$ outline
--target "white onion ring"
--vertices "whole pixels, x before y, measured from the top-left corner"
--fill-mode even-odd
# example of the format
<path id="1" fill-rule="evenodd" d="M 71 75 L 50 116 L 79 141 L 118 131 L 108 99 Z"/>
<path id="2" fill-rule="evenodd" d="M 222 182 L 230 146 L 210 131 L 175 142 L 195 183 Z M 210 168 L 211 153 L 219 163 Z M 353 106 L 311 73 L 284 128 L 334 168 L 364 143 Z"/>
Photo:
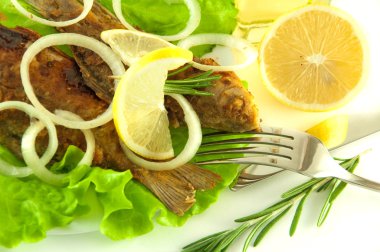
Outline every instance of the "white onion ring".
<path id="1" fill-rule="evenodd" d="M 93 5 L 93 0 L 83 0 L 83 9 L 81 14 L 77 17 L 73 19 L 65 21 L 54 21 L 45 19 L 37 16 L 31 13 L 24 8 L 18 1 L 19 0 L 11 0 L 12 3 L 17 10 L 22 14 L 28 18 L 39 23 L 49 26 L 60 27 L 68 26 L 76 23 L 82 20 L 87 16 L 91 9 Z"/>
<path id="2" fill-rule="evenodd" d="M 174 169 L 187 163 L 192 159 L 198 150 L 202 140 L 202 134 L 201 125 L 198 117 L 188 100 L 181 95 L 175 94 L 168 94 L 177 101 L 182 108 L 184 112 L 185 117 L 185 121 L 188 126 L 188 139 L 184 148 L 175 158 L 169 161 L 159 162 L 155 162 L 144 159 L 137 155 L 126 146 L 122 143 L 120 143 L 127 157 L 134 163 L 139 166 L 152 170 L 167 170 Z M 191 121 L 195 121 L 198 123 L 188 123 Z"/>
<path id="3" fill-rule="evenodd" d="M 192 63 L 193 67 L 205 71 L 211 70 L 216 71 L 233 71 L 244 68 L 253 63 L 257 58 L 257 53 L 248 42 L 242 39 L 226 34 L 214 34 L 211 33 L 207 34 L 200 34 L 192 35 L 180 41 L 177 46 L 185 49 L 189 49 L 195 46 L 207 44 L 216 44 L 225 46 L 237 49 L 245 55 L 246 59 L 244 63 L 234 65 L 224 66 L 215 66 L 202 64 L 195 62 Z"/>
<path id="4" fill-rule="evenodd" d="M 20 73 L 25 92 L 32 104 L 39 110 L 48 115 L 51 120 L 58 125 L 62 125 L 68 128 L 77 129 L 88 129 L 100 126 L 112 120 L 112 103 L 104 113 L 93 119 L 88 121 L 69 120 L 56 115 L 45 108 L 38 100 L 34 92 L 30 79 L 29 70 L 29 66 L 34 57 L 42 50 L 51 46 L 68 44 L 83 47 L 91 50 L 98 54 L 109 66 L 112 71 L 113 75 L 118 76 L 124 74 L 125 70 L 124 66 L 119 57 L 105 44 L 91 37 L 73 33 L 63 33 L 59 34 L 53 34 L 42 37 L 35 41 L 26 51 L 23 56 L 20 67 Z M 115 80 L 115 85 L 117 84 L 117 80 Z"/>
<path id="5" fill-rule="evenodd" d="M 159 37 L 168 41 L 174 41 L 182 39 L 187 37 L 194 32 L 194 31 L 198 26 L 200 22 L 201 18 L 201 9 L 197 0 L 183 0 L 186 5 L 189 11 L 190 15 L 185 28 L 183 30 L 176 34 L 172 35 L 156 35 L 159 36 Z M 121 0 L 114 0 L 112 1 L 113 7 L 113 9 L 116 15 L 120 21 L 127 29 L 132 30 L 137 30 L 132 25 L 127 22 L 123 15 L 121 5 Z"/>
<path id="6" fill-rule="evenodd" d="M 8 109 L 16 109 L 24 112 L 33 118 L 37 118 L 42 127 L 46 127 L 48 132 L 49 138 L 49 142 L 47 148 L 45 152 L 41 157 L 40 161 L 44 166 L 51 160 L 55 153 L 58 147 L 58 142 L 56 130 L 55 126 L 51 120 L 43 113 L 39 111 L 31 105 L 23 102 L 15 101 L 8 101 L 0 103 L 0 111 Z M 23 177 L 31 175 L 33 171 L 30 166 L 26 167 L 17 167 L 9 166 L 5 172 L 2 168 L 1 170 L 4 174 L 17 177 Z M 8 162 L 1 160 L 3 164 Z"/>
<path id="7" fill-rule="evenodd" d="M 56 174 L 50 171 L 38 156 L 35 147 L 35 143 L 38 133 L 44 128 L 43 124 L 39 122 L 31 125 L 26 131 L 22 139 L 21 147 L 23 156 L 26 163 L 32 169 L 34 174 L 40 179 L 46 183 L 58 186 L 64 185 L 67 174 Z M 95 150 L 95 140 L 94 136 L 90 130 L 82 130 L 86 140 L 87 148 L 85 154 L 79 162 L 77 166 L 84 165 L 91 165 Z M 55 112 L 65 118 L 78 121 L 83 120 L 80 116 L 68 111 L 59 110 Z"/>
<path id="8" fill-rule="evenodd" d="M 33 172 L 29 167 L 22 167 L 14 166 L 2 159 L 0 159 L 0 174 L 2 174 L 6 176 L 17 177 L 26 177 L 34 173 Z"/>
<path id="9" fill-rule="evenodd" d="M 79 161 L 77 166 L 84 165 L 86 165 L 91 166 L 95 151 L 95 138 L 91 130 L 87 129 L 88 130 L 81 130 L 85 137 L 86 143 L 86 150 L 84 155 L 80 161 Z M 73 113 L 69 111 L 60 110 L 56 110 L 55 113 L 60 116 L 70 120 L 84 121 L 83 120 L 80 116 Z"/>
<path id="10" fill-rule="evenodd" d="M 64 178 L 68 175 L 62 174 L 56 174 L 47 169 L 45 165 L 41 160 L 38 155 L 35 148 L 35 144 L 38 133 L 44 128 L 43 124 L 39 122 L 33 123 L 27 129 L 22 137 L 21 146 L 22 153 L 24 160 L 28 167 L 32 169 L 34 174 L 40 179 L 46 183 L 57 186 L 62 186 L 64 182 Z"/>

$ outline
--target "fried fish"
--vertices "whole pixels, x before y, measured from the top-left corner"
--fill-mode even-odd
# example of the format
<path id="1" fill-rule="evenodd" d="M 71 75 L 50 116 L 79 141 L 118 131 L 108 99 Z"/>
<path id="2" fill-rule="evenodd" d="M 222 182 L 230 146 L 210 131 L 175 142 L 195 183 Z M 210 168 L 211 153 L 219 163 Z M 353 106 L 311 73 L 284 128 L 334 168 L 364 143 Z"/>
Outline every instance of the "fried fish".
<path id="1" fill-rule="evenodd" d="M 235 132 L 242 132 L 250 130 L 258 130 L 260 123 L 258 113 L 252 94 L 244 88 L 241 81 L 234 72 L 219 72 L 214 74 L 222 75 L 220 79 L 213 82 L 213 85 L 205 90 L 215 95 L 206 97 L 192 96 L 187 96 L 190 102 L 198 114 L 203 127 L 212 128 L 220 130 Z M 107 102 L 112 100 L 114 90 L 112 81 L 107 77 L 113 74 L 108 67 L 99 56 L 84 48 L 72 46 L 74 57 L 79 66 L 86 84 L 95 91 L 100 98 Z M 56 28 L 61 32 L 73 32 L 89 36 L 100 40 L 100 35 L 102 31 L 110 29 L 119 29 L 125 27 L 108 10 L 94 0 L 94 6 L 88 15 L 85 19 L 71 26 Z M 66 20 L 74 18 L 80 14 L 83 9 L 83 5 L 76 0 L 25 0 L 30 4 L 43 16 L 46 18 L 58 21 Z M 171 122 L 181 123 L 183 118 L 181 111 L 173 100 L 167 97 L 169 106 L 167 106 Z M 204 59 L 202 63 L 215 65 L 216 63 L 210 59 Z M 199 71 L 197 69 L 191 68 L 184 74 L 188 75 Z"/>
<path id="2" fill-rule="evenodd" d="M 76 113 L 87 120 L 95 117 L 104 111 L 112 100 L 114 89 L 113 81 L 109 77 L 112 73 L 108 67 L 98 55 L 84 48 L 71 46 L 74 60 L 54 48 L 45 49 L 32 62 L 30 68 L 31 79 L 37 96 L 44 105 L 51 111 L 58 109 L 68 110 Z M 173 170 L 157 172 L 140 168 L 131 163 L 124 155 L 119 144 L 119 140 L 112 121 L 104 126 L 93 129 L 96 140 L 96 149 L 93 164 L 106 168 L 110 168 L 118 170 L 131 170 L 134 177 L 148 188 L 171 210 L 180 216 L 194 204 L 195 191 L 213 188 L 220 179 L 218 175 L 190 164 Z M 258 113 L 251 94 L 244 88 L 240 79 L 233 72 L 217 72 L 221 77 L 204 90 L 213 93 L 213 96 L 202 97 L 196 96 L 187 96 L 200 118 L 202 126 L 221 130 L 238 132 L 259 129 Z M 10 100 L 28 101 L 23 89 L 19 73 L 19 67 L 22 56 L 28 46 L 39 37 L 36 33 L 22 28 L 10 29 L 0 26 L 0 102 Z M 85 19 L 78 23 L 67 27 L 57 28 L 60 32 L 73 32 L 100 39 L 100 33 L 104 30 L 119 28 L 123 28 L 120 22 L 107 10 L 95 1 L 92 9 Z M 20 111 L 2 111 L 0 115 L 0 144 L 5 146 L 21 157 L 19 146 L 21 136 L 30 123 L 28 117 Z M 27 0 L 42 16 L 56 21 L 70 19 L 79 15 L 83 8 L 82 4 L 76 0 Z M 58 127 L 58 134 L 60 146 L 54 160 L 60 160 L 69 145 L 75 145 L 84 150 L 86 146 L 84 138 L 80 131 Z M 172 124 L 177 127 L 183 120 L 183 115 L 181 110 L 174 100 L 166 99 L 166 105 Z M 39 137 L 37 147 L 38 152 L 42 153 L 46 147 L 48 141 L 47 134 L 42 133 Z M 191 68 L 173 78 L 179 79 L 199 73 L 197 69 Z M 201 59 L 204 64 L 217 64 L 209 59 Z"/>
<path id="3" fill-rule="evenodd" d="M 118 137 L 112 121 L 105 125 L 92 130 L 96 140 L 96 147 L 93 165 L 118 170 L 130 170 L 134 178 L 139 181 L 152 191 L 168 208 L 180 216 L 195 203 L 195 191 L 213 188 L 220 179 L 218 175 L 190 164 L 168 171 L 152 171 L 140 168 L 131 163 L 125 156 L 120 146 Z M 80 71 L 75 61 L 54 48 L 50 48 L 42 51 L 32 62 L 30 66 L 30 74 L 35 92 L 39 100 L 51 111 L 57 109 L 68 110 L 78 114 L 86 120 L 94 118 L 108 107 L 108 103 L 98 98 L 93 91 L 85 85 Z M 22 28 L 10 29 L 0 26 L 0 102 L 11 100 L 29 102 L 22 86 L 19 70 L 22 55 L 30 44 L 40 36 L 29 30 Z M 22 112 L 10 110 L 0 111 L 0 144 L 6 147 L 21 158 L 20 140 L 25 130 L 30 124 L 30 118 Z M 81 131 L 57 127 L 60 146 L 53 160 L 60 160 L 69 145 L 74 145 L 85 150 L 86 143 Z M 37 142 L 37 151 L 41 154 L 47 146 L 48 140 L 47 134 L 43 132 Z"/>

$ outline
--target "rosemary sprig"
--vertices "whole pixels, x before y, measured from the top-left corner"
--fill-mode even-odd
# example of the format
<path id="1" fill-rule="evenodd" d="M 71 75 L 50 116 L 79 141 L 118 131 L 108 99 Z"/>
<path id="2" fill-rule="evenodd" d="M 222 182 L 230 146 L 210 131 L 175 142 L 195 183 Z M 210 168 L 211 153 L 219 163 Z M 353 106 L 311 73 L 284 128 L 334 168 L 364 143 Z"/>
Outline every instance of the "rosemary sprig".
<path id="1" fill-rule="evenodd" d="M 179 79 L 173 80 L 169 79 L 165 81 L 164 90 L 164 94 L 178 94 L 189 95 L 208 96 L 212 96 L 213 94 L 209 92 L 198 89 L 211 86 L 213 81 L 220 79 L 222 77 L 219 75 L 212 75 L 213 72 L 210 69 L 209 71 L 203 72 L 184 79 Z M 169 78 L 174 76 L 185 71 L 191 67 L 191 64 L 187 64 L 182 67 L 171 72 L 167 74 Z M 114 79 L 121 79 L 121 76 L 109 76 L 109 78 Z"/>
<path id="2" fill-rule="evenodd" d="M 226 251 L 231 244 L 239 238 L 245 235 L 245 241 L 242 252 L 246 252 L 250 245 L 256 246 L 261 242 L 264 237 L 270 230 L 292 207 L 296 207 L 295 213 L 290 226 L 289 235 L 293 236 L 297 228 L 304 205 L 312 192 L 318 192 L 330 190 L 326 200 L 321 210 L 317 224 L 317 226 L 321 226 L 325 220 L 334 202 L 346 187 L 346 183 L 334 178 L 315 178 L 297 186 L 282 194 L 282 200 L 256 213 L 234 220 L 241 225 L 233 229 L 227 230 L 213 234 L 188 245 L 183 248 L 182 252 L 218 252 Z M 336 159 L 341 166 L 350 172 L 354 171 L 360 160 L 359 155 L 349 159 Z"/>
<path id="3" fill-rule="evenodd" d="M 184 79 L 176 80 L 172 80 L 168 79 L 165 83 L 164 90 L 165 93 L 174 93 L 179 94 L 194 95 L 209 96 L 213 95 L 212 93 L 200 90 L 197 89 L 204 88 L 212 85 L 212 81 L 217 80 L 222 77 L 218 75 L 212 75 L 213 71 L 207 71 Z M 167 77 L 172 77 L 189 69 L 192 65 L 188 64 L 176 70 L 169 73 Z"/>

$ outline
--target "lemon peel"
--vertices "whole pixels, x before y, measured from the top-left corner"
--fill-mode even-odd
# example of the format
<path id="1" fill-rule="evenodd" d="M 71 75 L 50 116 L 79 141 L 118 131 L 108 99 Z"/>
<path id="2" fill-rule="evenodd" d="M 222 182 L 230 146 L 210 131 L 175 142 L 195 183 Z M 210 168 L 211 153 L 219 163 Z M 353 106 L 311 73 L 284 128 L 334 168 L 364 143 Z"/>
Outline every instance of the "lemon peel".
<path id="1" fill-rule="evenodd" d="M 174 153 L 172 145 L 167 114 L 164 105 L 164 85 L 169 70 L 175 69 L 192 60 L 193 56 L 190 51 L 176 47 L 169 47 L 153 51 L 144 56 L 129 68 L 122 77 L 116 90 L 113 103 L 113 111 L 115 127 L 122 142 L 123 148 L 129 150 L 128 155 L 133 152 L 135 157 L 134 162 L 148 169 L 171 169 L 176 168 L 171 163 L 178 165 L 188 162 L 196 152 L 199 147 L 201 141 L 187 141 L 191 144 L 185 148 L 187 155 L 179 155 L 175 158 L 156 168 L 156 166 L 151 164 L 155 162 L 145 160 L 144 158 L 155 160 L 167 160 L 174 157 Z M 188 138 L 201 139 L 201 130 L 190 131 L 193 128 L 200 129 L 200 122 L 195 112 L 188 103 L 180 104 L 184 109 L 185 118 L 190 118 L 190 120 L 185 120 L 189 127 L 189 133 L 195 133 Z"/>
<path id="2" fill-rule="evenodd" d="M 337 115 L 329 118 L 310 128 L 306 132 L 316 137 L 328 148 L 332 148 L 341 145 L 345 140 L 347 136 L 348 128 L 348 115 Z"/>
<path id="3" fill-rule="evenodd" d="M 347 14 L 335 8 L 319 5 L 311 5 L 299 9 L 281 17 L 275 22 L 262 41 L 259 54 L 260 71 L 264 84 L 273 96 L 283 103 L 295 108 L 308 111 L 326 111 L 338 108 L 346 104 L 354 98 L 363 87 L 366 79 L 368 66 L 368 55 L 366 42 L 361 30 L 353 19 Z"/>

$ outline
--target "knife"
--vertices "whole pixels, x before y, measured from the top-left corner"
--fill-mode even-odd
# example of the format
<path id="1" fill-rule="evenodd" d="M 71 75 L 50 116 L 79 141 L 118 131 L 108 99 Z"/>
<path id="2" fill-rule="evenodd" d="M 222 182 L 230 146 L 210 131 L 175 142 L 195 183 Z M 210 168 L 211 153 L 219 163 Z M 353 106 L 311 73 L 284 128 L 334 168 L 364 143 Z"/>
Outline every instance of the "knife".
<path id="1" fill-rule="evenodd" d="M 341 145 L 331 148 L 330 151 L 331 153 L 335 153 L 344 149 L 355 148 L 355 151 L 359 151 L 355 154 L 359 154 L 367 149 L 368 149 L 380 142 L 380 113 L 369 115 L 360 115 L 362 116 L 354 115 L 350 116 L 349 123 L 349 128 L 346 139 Z"/>

